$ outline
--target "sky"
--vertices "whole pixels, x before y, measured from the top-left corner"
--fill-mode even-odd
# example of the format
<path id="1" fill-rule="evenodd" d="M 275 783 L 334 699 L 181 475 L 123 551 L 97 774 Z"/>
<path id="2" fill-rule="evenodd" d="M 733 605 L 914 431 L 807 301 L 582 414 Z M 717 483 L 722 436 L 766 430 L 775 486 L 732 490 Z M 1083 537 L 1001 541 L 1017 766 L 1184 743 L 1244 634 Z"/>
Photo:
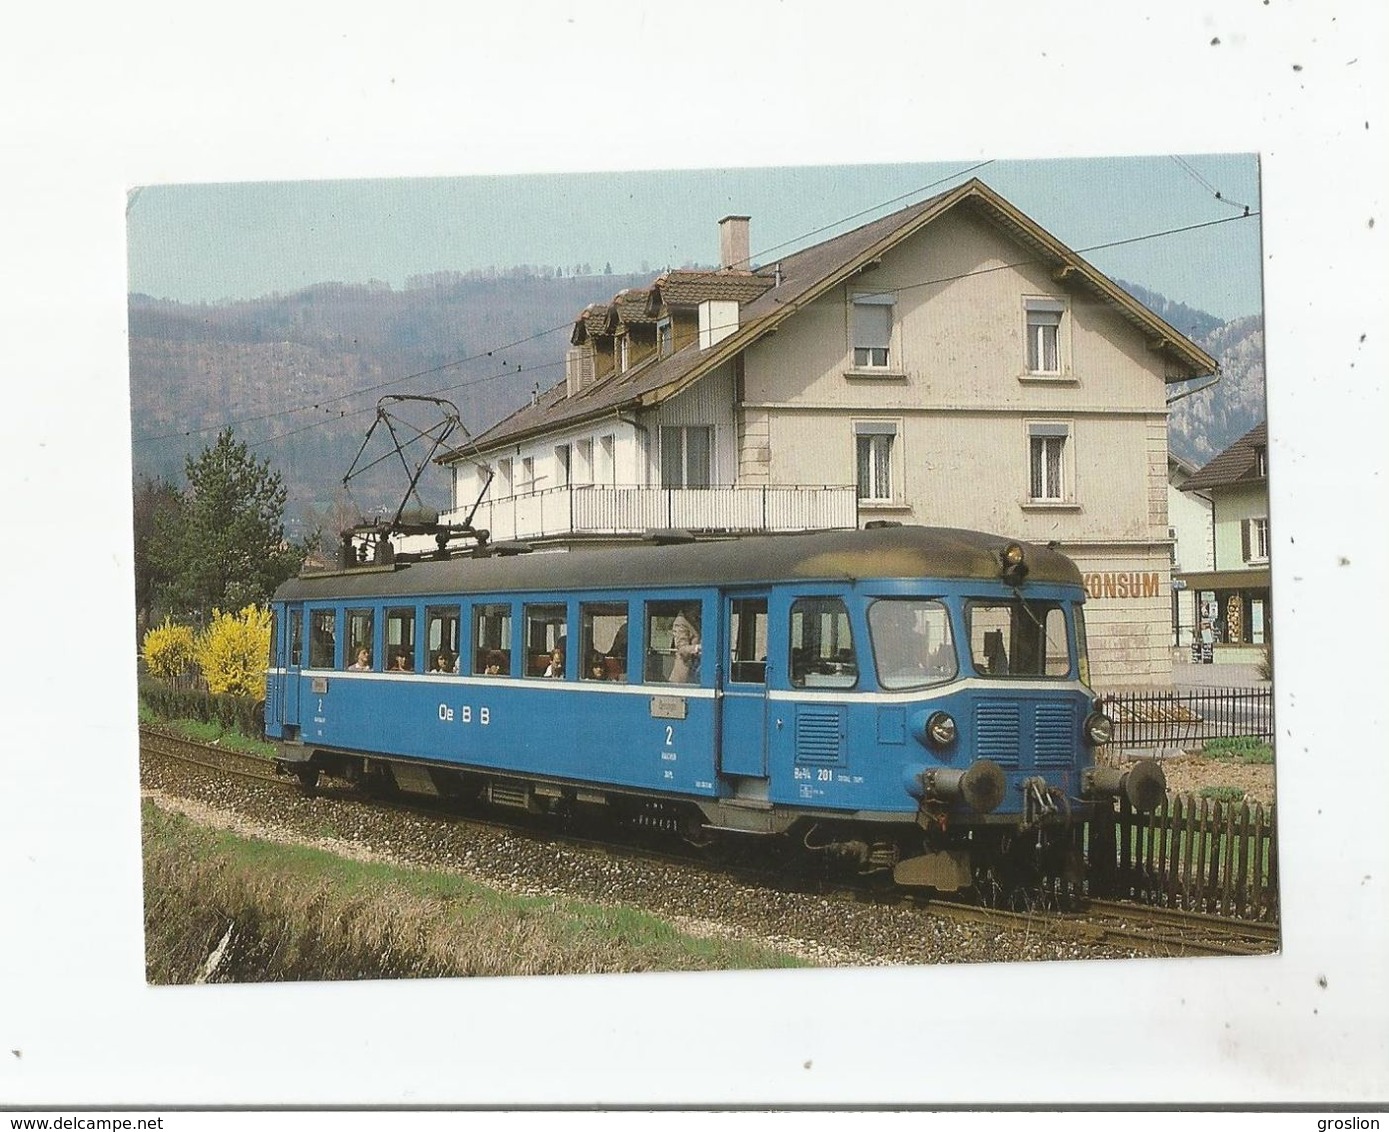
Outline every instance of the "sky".
<path id="1" fill-rule="evenodd" d="M 1389 775 L 1381 625 L 1389 530 L 1383 454 L 1386 384 L 1389 8 L 1379 0 L 1217 0 L 1167 5 L 879 0 L 872 7 L 777 0 L 469 5 L 443 0 L 246 0 L 228 7 L 133 0 L 115 6 L 14 5 L 0 40 L 0 318 L 0 369 L 8 382 L 0 451 L 11 552 L 2 561 L 9 647 L 0 656 L 8 712 L 0 795 L 0 1106 L 549 1103 L 1018 1106 L 1017 1124 L 1045 1105 L 1380 1103 L 1389 1095 L 1389 915 L 1382 830 Z M 167 217 L 126 244 L 128 193 L 136 186 L 478 179 L 501 187 L 459 213 L 458 227 L 507 237 L 433 262 L 384 262 L 375 247 L 382 218 L 410 207 L 343 206 L 345 241 L 369 252 L 328 272 L 310 242 L 310 276 L 460 268 L 509 248 L 530 260 L 665 260 L 678 216 L 691 258 L 713 259 L 713 223 L 732 207 L 753 214 L 752 247 L 760 250 L 916 186 L 914 174 L 838 198 L 821 180 L 778 195 L 792 215 L 747 192 L 667 196 L 659 210 L 617 189 L 627 171 L 880 165 L 954 168 L 987 160 L 1152 154 L 1161 172 L 1075 195 L 1069 214 L 983 168 L 981 176 L 1072 247 L 1229 212 L 1165 155 L 1257 154 L 1267 360 L 1283 952 L 1256 960 L 964 965 L 894 970 L 160 989 L 144 985 L 130 505 L 128 253 L 141 244 L 182 270 L 158 279 L 141 263 L 138 285 L 156 294 L 233 255 L 196 241 L 227 226 L 216 212 L 163 213 L 153 188 L 129 212 L 132 225 Z M 232 246 L 261 261 L 289 261 L 334 210 L 317 200 L 259 238 L 264 212 L 242 213 Z M 584 238 L 555 257 L 556 231 L 582 223 L 610 233 L 652 222 L 657 238 L 611 254 Z M 612 184 L 607 197 L 523 194 L 514 178 L 565 178 L 577 170 Z M 1224 315 L 1247 309 L 1244 293 L 1168 295 Z M 1252 186 L 1193 156 L 1193 169 L 1244 204 Z M 212 293 L 260 292 L 266 281 L 234 274 L 200 283 Z M 1246 269 L 1217 261 L 1186 270 L 1193 288 Z M 1177 281 L 1189 249 L 1172 244 L 1167 269 Z M 444 239 L 412 219 L 416 248 Z M 1178 292 L 1158 271 L 1142 284 Z M 1255 231 L 1247 221 L 1204 232 Z"/>
<path id="2" fill-rule="evenodd" d="M 252 298 L 324 281 L 404 283 L 412 274 L 527 264 L 642 272 L 718 260 L 717 220 L 728 214 L 750 215 L 754 263 L 766 263 L 977 176 L 1106 273 L 1228 320 L 1262 311 L 1258 155 L 1248 153 L 1022 160 L 977 159 L 873 165 L 820 165 L 313 181 L 146 185 L 133 189 L 128 210 L 129 289 L 162 298 L 199 302 Z"/>

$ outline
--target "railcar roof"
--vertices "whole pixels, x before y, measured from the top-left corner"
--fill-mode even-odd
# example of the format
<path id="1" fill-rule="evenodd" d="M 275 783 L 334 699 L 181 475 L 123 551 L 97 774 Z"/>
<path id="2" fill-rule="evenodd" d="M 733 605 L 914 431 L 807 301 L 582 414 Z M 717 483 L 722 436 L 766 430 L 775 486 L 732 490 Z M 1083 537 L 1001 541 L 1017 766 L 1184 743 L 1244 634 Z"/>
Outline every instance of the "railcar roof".
<path id="1" fill-rule="evenodd" d="M 905 526 L 883 529 L 758 536 L 666 546 L 640 545 L 612 549 L 411 563 L 392 570 L 373 569 L 301 575 L 278 588 L 276 600 L 311 600 L 560 590 L 564 591 L 765 584 L 796 580 L 850 582 L 871 578 L 909 579 L 922 577 L 956 579 L 999 576 L 999 551 L 1015 539 L 958 529 Z M 1030 582 L 1081 584 L 1080 572 L 1070 558 L 1044 547 L 1024 543 Z"/>

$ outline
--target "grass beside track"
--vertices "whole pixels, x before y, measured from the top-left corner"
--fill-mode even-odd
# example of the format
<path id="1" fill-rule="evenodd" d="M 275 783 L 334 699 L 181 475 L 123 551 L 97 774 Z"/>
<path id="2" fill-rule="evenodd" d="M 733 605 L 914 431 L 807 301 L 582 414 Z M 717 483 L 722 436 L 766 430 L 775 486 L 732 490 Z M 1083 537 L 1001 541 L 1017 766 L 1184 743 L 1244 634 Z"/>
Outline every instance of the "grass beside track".
<path id="1" fill-rule="evenodd" d="M 753 944 L 693 935 L 648 913 L 563 899 L 506 895 L 452 874 L 352 861 L 318 849 L 282 845 L 214 831 L 146 802 L 144 809 L 146 972 L 151 983 L 238 982 L 714 970 L 806 966 L 803 960 Z M 220 949 L 221 954 L 209 973 L 209 960 Z"/>
<path id="2" fill-rule="evenodd" d="M 215 743 L 227 749 L 261 756 L 272 761 L 276 755 L 276 745 L 264 739 L 248 736 L 238 730 L 225 727 L 221 723 L 190 719 L 169 719 L 159 715 L 142 703 L 139 707 L 138 717 L 141 724 L 166 729 L 187 739 L 208 743 Z"/>

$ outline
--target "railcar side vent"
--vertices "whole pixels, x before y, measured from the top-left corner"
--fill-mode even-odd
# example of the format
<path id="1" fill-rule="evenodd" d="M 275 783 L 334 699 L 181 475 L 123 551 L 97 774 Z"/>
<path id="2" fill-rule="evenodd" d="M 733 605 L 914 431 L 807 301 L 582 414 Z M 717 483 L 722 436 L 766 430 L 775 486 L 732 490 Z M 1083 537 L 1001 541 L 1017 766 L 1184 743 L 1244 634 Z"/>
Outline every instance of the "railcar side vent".
<path id="1" fill-rule="evenodd" d="M 836 765 L 841 763 L 843 758 L 843 709 L 798 708 L 795 721 L 795 762 L 823 765 Z"/>

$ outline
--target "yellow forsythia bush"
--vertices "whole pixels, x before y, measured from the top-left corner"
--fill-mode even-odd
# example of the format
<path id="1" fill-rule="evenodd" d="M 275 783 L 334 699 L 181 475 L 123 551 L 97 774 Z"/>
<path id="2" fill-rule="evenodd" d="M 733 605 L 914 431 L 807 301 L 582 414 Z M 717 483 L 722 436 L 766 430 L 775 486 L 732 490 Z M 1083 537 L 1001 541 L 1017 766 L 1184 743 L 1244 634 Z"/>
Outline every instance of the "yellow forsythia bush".
<path id="1" fill-rule="evenodd" d="M 154 676 L 169 678 L 181 676 L 195 660 L 196 646 L 193 630 L 189 626 L 173 624 L 167 616 L 162 625 L 150 629 L 145 633 L 142 643 L 142 655 L 148 670 Z"/>
<path id="2" fill-rule="evenodd" d="M 264 698 L 267 660 L 271 636 L 271 616 L 269 611 L 252 604 L 237 613 L 224 613 L 214 609 L 212 620 L 197 641 L 196 658 L 210 693 Z"/>

